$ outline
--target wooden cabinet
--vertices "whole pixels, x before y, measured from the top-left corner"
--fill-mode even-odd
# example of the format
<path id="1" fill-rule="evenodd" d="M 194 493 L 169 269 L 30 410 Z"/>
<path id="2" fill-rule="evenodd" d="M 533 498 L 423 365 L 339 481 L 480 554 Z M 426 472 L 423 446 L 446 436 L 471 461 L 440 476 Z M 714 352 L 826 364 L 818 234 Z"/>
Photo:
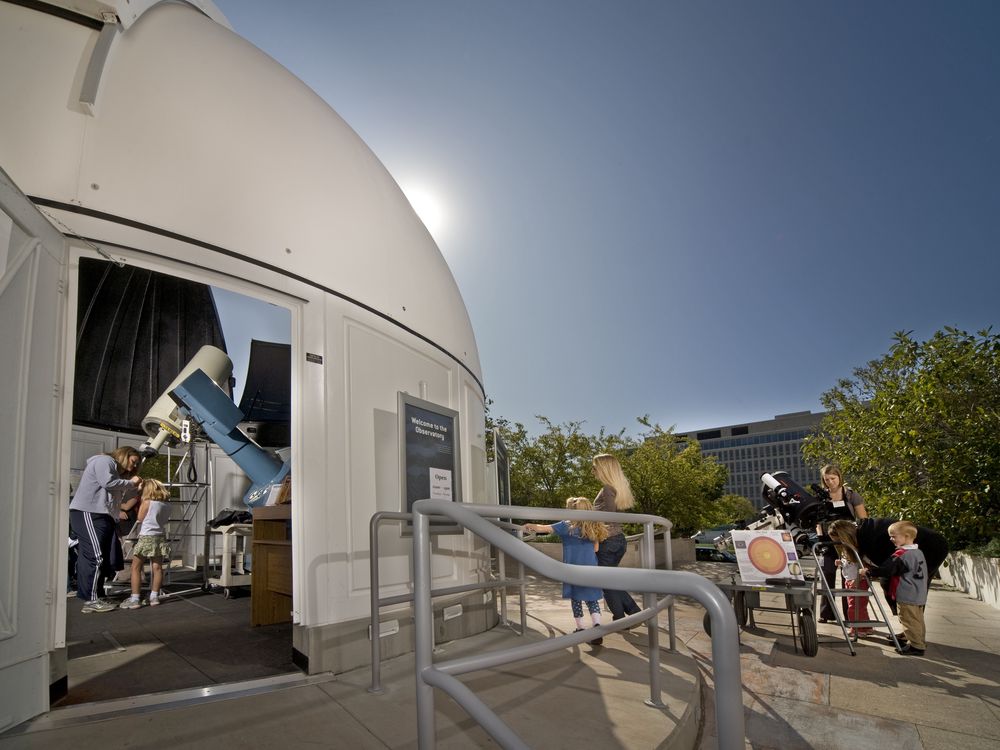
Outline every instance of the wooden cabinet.
<path id="1" fill-rule="evenodd" d="M 292 575 L 291 504 L 278 505 L 253 508 L 252 558 L 253 562 L 252 578 L 251 626 L 256 626 L 291 621 L 292 601 Z"/>

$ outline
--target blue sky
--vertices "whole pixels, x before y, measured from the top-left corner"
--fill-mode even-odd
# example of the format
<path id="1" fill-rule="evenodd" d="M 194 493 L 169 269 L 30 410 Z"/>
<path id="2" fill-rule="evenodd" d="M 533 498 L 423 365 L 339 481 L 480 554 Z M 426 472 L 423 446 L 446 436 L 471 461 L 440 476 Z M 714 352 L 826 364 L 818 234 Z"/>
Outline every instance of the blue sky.
<path id="1" fill-rule="evenodd" d="M 236 381 L 233 399 L 238 405 L 246 382 L 251 340 L 291 344 L 291 315 L 289 310 L 233 292 L 213 287 L 212 290 L 226 341 L 226 349 L 233 363 L 233 375 Z"/>
<path id="2" fill-rule="evenodd" d="M 422 2 L 217 0 L 233 28 L 309 84 L 361 135 L 409 195 L 430 195 L 441 218 L 427 221 L 461 288 L 476 334 L 493 412 L 538 428 L 534 415 L 634 432 L 639 414 L 682 430 L 769 418 L 778 413 L 820 408 L 818 397 L 855 368 L 888 351 L 894 330 L 907 330 L 922 338 L 949 324 L 972 332 L 999 322 L 995 288 L 1000 267 L 1000 4 L 992 2 L 648 2 L 427 0 Z"/>

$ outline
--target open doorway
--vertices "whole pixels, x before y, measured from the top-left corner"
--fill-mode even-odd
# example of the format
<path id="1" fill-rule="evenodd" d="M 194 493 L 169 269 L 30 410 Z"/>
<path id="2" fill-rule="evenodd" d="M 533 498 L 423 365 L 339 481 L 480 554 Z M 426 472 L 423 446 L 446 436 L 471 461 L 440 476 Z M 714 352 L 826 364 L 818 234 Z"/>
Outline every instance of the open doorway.
<path id="1" fill-rule="evenodd" d="M 56 707 L 264 678 L 299 671 L 293 662 L 290 584 L 287 615 L 262 619 L 253 615 L 253 525 L 247 517 L 213 525 L 227 511 L 248 511 L 242 500 L 250 482 L 235 461 L 211 441 L 201 439 L 167 449 L 143 466 L 142 474 L 164 481 L 170 490 L 169 561 L 165 561 L 164 597 L 149 607 L 149 567 L 144 567 L 140 608 L 84 613 L 73 591 L 68 591 L 66 615 L 67 693 L 52 698 Z M 89 457 L 127 445 L 137 447 L 148 437 L 141 429 L 142 415 L 203 344 L 225 350 L 233 364 L 233 377 L 221 386 L 247 418 L 240 427 L 265 450 L 286 458 L 291 448 L 291 312 L 288 308 L 233 290 L 241 285 L 232 279 L 184 278 L 159 270 L 81 257 L 77 280 L 76 343 L 70 485 L 73 490 Z M 106 598 L 114 603 L 127 599 L 131 544 L 139 531 L 132 519 L 123 520 L 119 530 L 125 570 L 106 587 Z"/>

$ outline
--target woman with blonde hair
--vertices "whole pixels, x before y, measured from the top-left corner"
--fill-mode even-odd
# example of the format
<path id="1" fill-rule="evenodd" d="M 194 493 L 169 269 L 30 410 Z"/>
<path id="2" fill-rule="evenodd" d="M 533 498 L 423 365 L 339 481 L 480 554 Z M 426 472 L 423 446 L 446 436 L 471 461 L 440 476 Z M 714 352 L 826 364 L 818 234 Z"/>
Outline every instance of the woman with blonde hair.
<path id="1" fill-rule="evenodd" d="M 594 509 L 599 511 L 616 512 L 632 508 L 635 502 L 629 482 L 623 471 L 618 459 L 610 454 L 600 454 L 594 457 L 592 464 L 594 477 L 602 484 L 602 488 L 595 498 Z M 608 567 L 617 567 L 626 552 L 626 542 L 621 523 L 608 523 L 609 536 L 599 544 L 597 555 L 598 565 Z M 613 590 L 604 590 L 604 596 L 614 621 L 638 612 L 640 608 L 628 592 Z"/>
<path id="2" fill-rule="evenodd" d="M 123 446 L 107 454 L 100 454 L 89 459 L 70 503 L 70 524 L 79 541 L 77 564 L 77 597 L 85 602 L 81 611 L 85 613 L 113 611 L 118 606 L 102 598 L 105 579 L 114 573 L 112 566 L 112 550 L 116 537 L 115 532 L 122 502 L 138 493 L 144 481 L 135 474 L 141 462 L 141 456 L 135 448 Z"/>
<path id="3" fill-rule="evenodd" d="M 594 566 L 598 564 L 596 554 L 599 545 L 608 535 L 607 525 L 599 521 L 587 520 L 585 521 L 562 521 L 553 525 L 529 523 L 525 524 L 526 529 L 536 532 L 558 534 L 563 546 L 563 563 Z M 584 629 L 583 604 L 587 605 L 594 627 L 600 626 L 601 622 L 599 601 L 601 594 L 601 589 L 595 587 L 579 586 L 563 582 L 562 591 L 562 598 L 571 600 L 571 605 L 578 632 Z M 589 498 L 573 497 L 566 500 L 566 507 L 571 510 L 594 510 Z M 589 641 L 593 645 L 601 645 L 603 639 L 599 637 Z"/>

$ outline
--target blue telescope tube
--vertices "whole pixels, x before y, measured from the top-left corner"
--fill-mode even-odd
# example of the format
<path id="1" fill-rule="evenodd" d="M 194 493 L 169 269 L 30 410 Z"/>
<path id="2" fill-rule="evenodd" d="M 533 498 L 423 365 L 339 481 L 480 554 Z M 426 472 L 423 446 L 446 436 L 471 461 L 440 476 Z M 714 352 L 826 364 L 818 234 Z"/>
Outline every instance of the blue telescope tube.
<path id="1" fill-rule="evenodd" d="M 260 491 L 282 481 L 290 468 L 287 462 L 283 463 L 272 453 L 261 448 L 237 427 L 244 417 L 240 410 L 203 370 L 197 369 L 170 392 L 169 396 L 178 406 L 179 411 L 199 424 L 206 435 L 234 460 L 251 479 L 252 485 L 244 499 L 247 505 L 258 505 L 267 495 Z"/>

